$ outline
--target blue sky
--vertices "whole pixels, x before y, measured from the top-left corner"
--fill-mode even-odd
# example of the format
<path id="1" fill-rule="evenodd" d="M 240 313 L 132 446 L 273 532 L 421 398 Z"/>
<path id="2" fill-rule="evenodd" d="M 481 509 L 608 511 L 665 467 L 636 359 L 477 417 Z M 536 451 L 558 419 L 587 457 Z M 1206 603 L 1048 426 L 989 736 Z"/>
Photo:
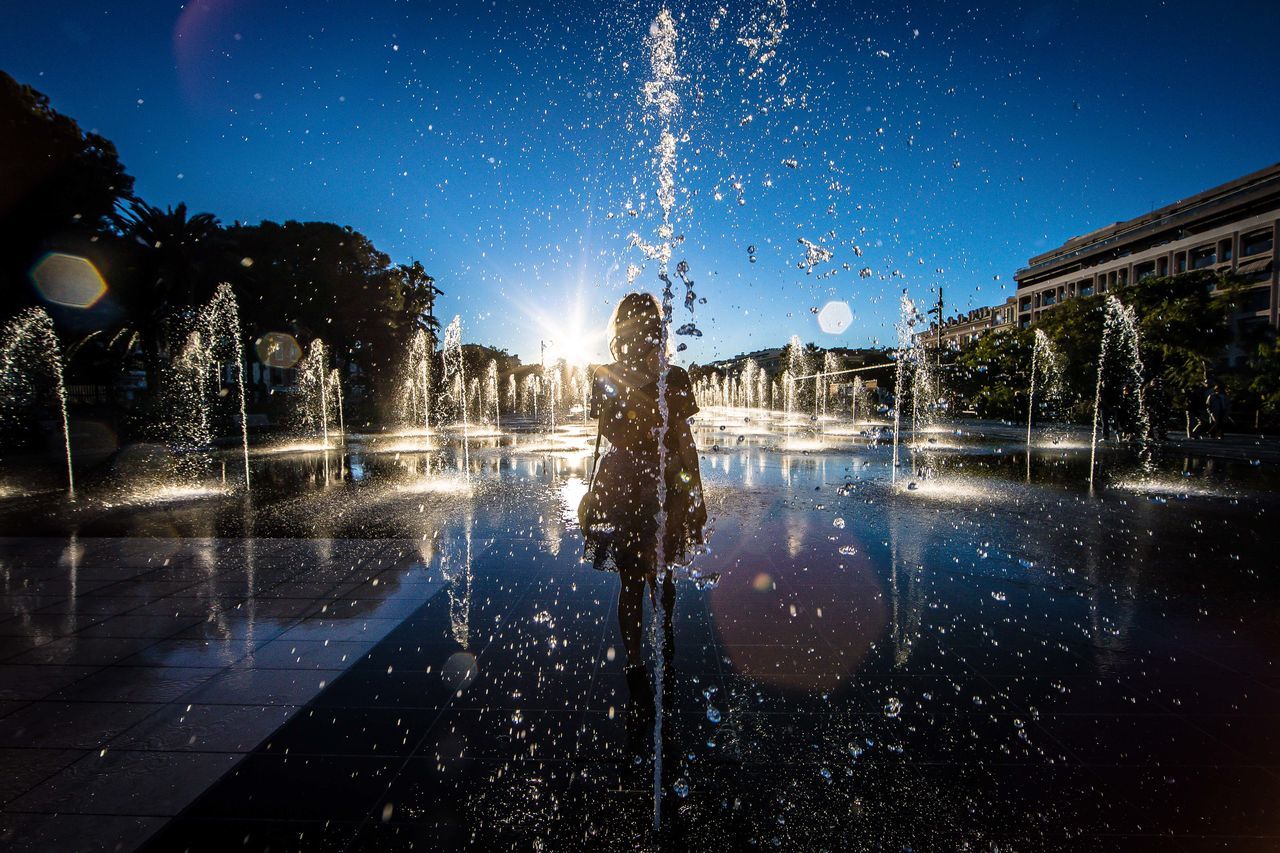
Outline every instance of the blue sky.
<path id="1" fill-rule="evenodd" d="M 1280 117 L 1274 107 L 1274 81 L 1280 77 L 1280 3 L 1093 3 L 931 2 L 908 4 L 789 2 L 783 19 L 779 0 L 671 3 L 679 37 L 680 95 L 676 227 L 701 302 L 693 319 L 677 307 L 676 323 L 695 322 L 704 336 L 689 340 L 688 360 L 701 361 L 782 343 L 793 333 L 828 347 L 890 340 L 901 290 L 931 302 L 939 284 L 955 311 L 1003 301 L 1025 259 L 1066 239 L 1280 160 Z M 638 92 L 650 73 L 644 39 L 659 3 L 457 2 L 206 0 L 184 4 L 133 0 L 30 4 L 0 31 L 0 68 L 48 93 L 55 107 L 114 140 L 144 199 L 213 212 L 224 221 L 328 219 L 358 228 L 397 261 L 420 259 L 445 291 L 439 314 L 462 316 L 465 337 L 536 359 L 540 339 L 599 356 L 608 309 L 627 288 L 626 267 L 645 262 L 627 238 L 633 229 L 651 239 L 656 225 L 651 125 L 644 124 Z M 822 334 L 812 311 L 832 299 L 851 305 L 854 324 L 840 336 Z M 775 55 L 762 67 L 740 40 L 785 21 Z M 805 274 L 803 238 L 833 251 L 832 259 Z M 636 283 L 658 287 L 651 262 Z"/>

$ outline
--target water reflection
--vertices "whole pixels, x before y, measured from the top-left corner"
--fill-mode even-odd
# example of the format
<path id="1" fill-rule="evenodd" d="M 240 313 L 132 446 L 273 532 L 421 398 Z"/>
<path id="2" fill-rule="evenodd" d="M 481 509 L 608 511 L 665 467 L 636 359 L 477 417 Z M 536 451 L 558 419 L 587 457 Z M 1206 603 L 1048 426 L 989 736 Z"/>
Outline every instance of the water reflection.
<path id="1" fill-rule="evenodd" d="M 441 546 L 439 565 L 447 586 L 449 601 L 449 615 L 453 640 L 465 650 L 469 648 L 471 627 L 470 622 L 472 591 L 472 530 L 473 524 L 472 511 L 469 505 L 460 526 L 461 530 L 446 538 Z"/>

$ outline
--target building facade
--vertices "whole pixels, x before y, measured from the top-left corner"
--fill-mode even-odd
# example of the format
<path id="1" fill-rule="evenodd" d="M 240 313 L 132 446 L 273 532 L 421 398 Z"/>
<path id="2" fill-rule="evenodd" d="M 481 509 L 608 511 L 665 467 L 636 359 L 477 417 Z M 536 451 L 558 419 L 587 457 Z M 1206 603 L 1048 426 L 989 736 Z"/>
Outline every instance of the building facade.
<path id="1" fill-rule="evenodd" d="M 1140 216 L 1071 239 L 1058 248 L 1029 259 L 1028 266 L 1015 273 L 1018 326 L 1027 328 L 1055 305 L 1075 297 L 1102 293 L 1152 275 L 1163 276 L 1198 270 L 1235 273 L 1248 287 L 1241 323 L 1277 325 L 1277 271 L 1275 248 L 1280 239 L 1280 164 L 1274 165 Z"/>
<path id="2" fill-rule="evenodd" d="M 1280 267 L 1274 259 L 1280 239 L 1280 163 L 1276 164 L 1140 216 L 1075 237 L 1055 249 L 1030 258 L 1026 267 L 1015 272 L 1016 294 L 1001 305 L 977 310 L 931 327 L 924 337 L 929 344 L 959 346 L 994 328 L 1030 327 L 1055 306 L 1073 298 L 1103 293 L 1149 276 L 1167 276 L 1195 270 L 1233 273 L 1247 288 L 1238 324 L 1280 326 Z"/>
<path id="3" fill-rule="evenodd" d="M 941 325 L 931 324 L 927 337 L 928 345 L 958 348 L 975 340 L 988 331 L 1013 327 L 1016 316 L 1016 297 L 1010 297 L 1003 305 L 977 308 L 965 314 L 946 319 Z"/>

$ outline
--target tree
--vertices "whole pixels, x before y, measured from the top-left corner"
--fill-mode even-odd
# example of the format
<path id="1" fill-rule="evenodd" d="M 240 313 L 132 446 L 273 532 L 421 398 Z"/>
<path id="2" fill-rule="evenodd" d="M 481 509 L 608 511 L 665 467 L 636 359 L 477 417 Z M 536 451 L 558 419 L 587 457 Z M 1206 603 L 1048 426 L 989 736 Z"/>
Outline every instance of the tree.
<path id="1" fill-rule="evenodd" d="M 111 142 L 96 134 L 83 132 L 76 122 L 52 109 L 47 96 L 0 71 L 0 294 L 0 315 L 11 316 L 36 300 L 26 281 L 29 269 L 44 252 L 78 243 L 106 232 L 117 202 L 131 197 L 134 179 L 126 173 Z"/>
<path id="2" fill-rule="evenodd" d="M 434 316 L 434 304 L 436 296 L 442 295 L 443 291 L 436 287 L 434 278 L 427 273 L 420 262 L 415 260 L 408 264 L 400 264 L 395 268 L 399 279 L 396 285 L 398 292 L 391 305 L 397 321 L 415 323 L 427 331 L 431 338 L 433 347 L 438 345 L 439 319 Z"/>
<path id="3" fill-rule="evenodd" d="M 1261 417 L 1273 423 L 1280 417 L 1280 343 L 1273 329 L 1265 328 L 1258 331 L 1246 345 L 1246 357 L 1242 370 L 1227 378 L 1230 396 L 1235 404 L 1242 403 L 1258 412 Z"/>
<path id="4" fill-rule="evenodd" d="M 158 388 L 160 368 L 165 359 L 173 356 L 188 331 L 185 321 L 194 310 L 208 302 L 217 286 L 233 272 L 229 244 L 215 216 L 207 212 L 189 216 L 185 203 L 164 210 L 135 199 L 113 216 L 120 237 L 119 252 L 125 259 L 113 296 L 123 309 L 125 326 L 134 334 L 127 339 L 139 341 L 143 349 L 148 389 Z"/>
<path id="5" fill-rule="evenodd" d="M 1029 370 L 1032 351 L 1032 332 L 1022 329 L 1004 329 L 987 333 L 962 348 L 949 365 L 945 374 L 948 390 L 983 417 L 1012 418 L 1025 416 L 1029 383 Z"/>
<path id="6" fill-rule="evenodd" d="M 363 383 L 383 401 L 392 400 L 413 336 L 420 327 L 436 340 L 440 323 L 433 316 L 434 298 L 442 292 L 419 262 L 392 266 L 389 257 L 360 232 L 333 223 L 288 221 L 283 224 L 265 221 L 257 225 L 234 225 L 227 233 L 240 259 L 237 280 L 241 297 L 241 313 L 248 330 L 255 336 L 271 331 L 289 332 L 305 346 L 318 337 L 325 341 L 345 376 L 354 364 Z"/>
<path id="7" fill-rule="evenodd" d="M 1204 271 L 1194 271 L 1170 277 L 1149 277 L 1121 290 L 1118 295 L 1125 304 L 1133 307 L 1139 318 L 1144 368 L 1149 382 L 1147 406 L 1159 420 L 1166 421 L 1172 412 L 1185 412 L 1200 403 L 1201 389 L 1223 357 L 1233 338 L 1231 318 L 1241 301 L 1241 288 L 1230 276 Z"/>
<path id="8" fill-rule="evenodd" d="M 1140 352 L 1144 368 L 1146 404 L 1157 431 L 1168 424 L 1173 412 L 1184 411 L 1197 400 L 1202 386 L 1232 340 L 1231 316 L 1239 302 L 1240 287 L 1230 277 L 1208 271 L 1195 271 L 1168 277 L 1149 277 L 1114 291 L 1115 296 L 1136 312 L 1141 342 Z M 1092 413 L 1104 316 L 1105 297 L 1099 295 L 1068 300 L 1043 315 L 1039 324 L 1065 358 L 1064 382 L 1076 418 L 1083 420 Z"/>

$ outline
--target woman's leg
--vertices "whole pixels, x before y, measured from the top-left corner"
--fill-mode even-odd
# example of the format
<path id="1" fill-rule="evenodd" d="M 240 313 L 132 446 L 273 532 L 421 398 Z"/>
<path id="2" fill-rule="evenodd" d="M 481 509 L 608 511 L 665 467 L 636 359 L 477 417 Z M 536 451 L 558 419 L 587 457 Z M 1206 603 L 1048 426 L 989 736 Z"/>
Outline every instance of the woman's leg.
<path id="1" fill-rule="evenodd" d="M 622 574 L 618 603 L 618 619 L 628 666 L 642 666 L 644 662 L 642 645 L 643 597 L 645 582 L 642 576 L 638 577 Z"/>
<path id="2" fill-rule="evenodd" d="M 663 660 L 665 665 L 669 666 L 673 661 L 675 652 L 673 622 L 675 602 L 675 593 L 674 572 L 669 569 L 661 582 L 661 600 L 663 611 Z"/>

